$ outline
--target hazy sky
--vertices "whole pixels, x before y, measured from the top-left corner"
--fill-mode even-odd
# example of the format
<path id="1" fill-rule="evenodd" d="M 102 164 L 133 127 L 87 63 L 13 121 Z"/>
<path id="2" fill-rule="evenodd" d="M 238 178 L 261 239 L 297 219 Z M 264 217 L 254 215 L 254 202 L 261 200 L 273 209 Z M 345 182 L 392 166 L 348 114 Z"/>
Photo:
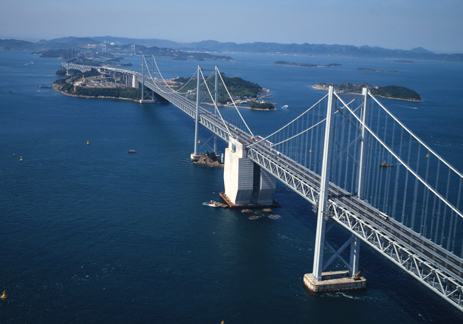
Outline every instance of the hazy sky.
<path id="1" fill-rule="evenodd" d="M 0 8 L 0 38 L 27 38 L 48 39 L 69 36 L 111 36 L 166 39 L 181 42 L 208 40 L 243 43 L 260 41 L 264 42 L 361 45 L 378 46 L 388 48 L 411 49 L 420 46 L 436 52 L 463 52 L 463 0 L 280 0 L 164 0 L 19 0 L 2 0 Z"/>

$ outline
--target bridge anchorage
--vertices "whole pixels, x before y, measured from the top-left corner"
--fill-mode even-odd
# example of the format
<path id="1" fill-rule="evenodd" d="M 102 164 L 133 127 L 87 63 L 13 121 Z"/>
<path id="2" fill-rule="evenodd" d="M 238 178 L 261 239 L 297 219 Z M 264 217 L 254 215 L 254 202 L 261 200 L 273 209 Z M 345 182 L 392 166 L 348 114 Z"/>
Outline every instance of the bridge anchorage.
<path id="1" fill-rule="evenodd" d="M 317 217 L 316 240 L 312 273 L 304 275 L 304 284 L 313 292 L 365 288 L 366 280 L 358 276 L 360 241 L 376 251 L 452 305 L 463 311 L 463 213 L 461 209 L 463 182 L 463 175 L 421 140 L 393 115 L 366 89 L 359 95 L 337 93 L 330 87 L 328 94 L 296 118 L 266 137 L 254 135 L 239 112 L 225 85 L 217 66 L 209 77 L 205 77 L 201 68 L 197 69 L 188 83 L 195 82 L 197 87 L 174 90 L 162 76 L 153 57 L 154 66 L 141 73 L 107 67 L 101 68 L 110 73 L 125 73 L 133 85 L 146 87 L 183 111 L 195 120 L 195 140 L 194 154 L 198 152 L 199 130 L 201 126 L 229 144 L 225 152 L 224 183 L 226 197 L 235 204 L 249 204 L 273 201 L 276 179 L 314 205 Z M 332 235 L 329 242 L 324 238 L 340 228 L 350 233 L 344 243 Z M 89 67 L 62 62 L 62 67 L 84 70 Z M 231 104 L 218 107 L 222 94 L 227 95 Z M 154 77 L 153 71 L 159 74 L 159 78 Z"/>

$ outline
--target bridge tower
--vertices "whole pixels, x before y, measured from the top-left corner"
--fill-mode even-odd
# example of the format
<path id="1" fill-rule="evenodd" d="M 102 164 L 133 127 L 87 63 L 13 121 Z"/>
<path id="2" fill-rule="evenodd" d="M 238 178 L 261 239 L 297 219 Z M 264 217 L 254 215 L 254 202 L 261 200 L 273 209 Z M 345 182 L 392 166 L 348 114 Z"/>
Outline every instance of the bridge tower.
<path id="1" fill-rule="evenodd" d="M 204 82 L 201 82 L 202 78 L 202 71 L 212 71 L 210 70 L 202 69 L 200 65 L 198 65 L 196 76 L 197 81 L 196 94 L 195 126 L 194 152 L 192 153 L 190 157 L 192 161 L 197 161 L 201 155 L 199 152 L 199 147 L 200 141 L 199 136 L 200 126 L 199 122 L 200 118 L 200 104 L 207 98 L 209 98 L 217 104 L 218 100 L 218 75 L 219 71 L 217 65 L 213 71 L 214 73 L 214 79 L 213 88 L 211 94 L 215 98 L 210 98 L 209 92 L 202 90 L 201 87 L 211 81 L 210 78 L 205 79 Z M 217 135 L 214 134 L 212 137 L 213 141 L 213 152 L 217 154 Z M 215 108 L 213 113 L 217 115 L 217 111 Z"/>
<path id="2" fill-rule="evenodd" d="M 366 288 L 366 279 L 358 276 L 359 244 L 359 239 L 353 234 L 333 255 L 325 262 L 323 257 L 325 248 L 325 234 L 330 230 L 327 227 L 327 220 L 330 216 L 330 211 L 328 207 L 329 177 L 331 165 L 331 147 L 333 140 L 334 125 L 333 120 L 334 111 L 333 96 L 334 89 L 330 85 L 329 90 L 325 130 L 324 145 L 320 190 L 317 209 L 317 225 L 313 269 L 313 273 L 304 274 L 304 283 L 310 291 L 317 293 L 363 289 Z M 348 268 L 348 271 L 323 272 L 334 260 L 339 258 Z M 367 103 L 366 104 L 367 92 L 364 88 L 364 101 L 362 114 L 363 118 L 361 148 L 361 160 L 363 160 L 363 136 L 365 136 L 365 131 L 364 127 Z M 350 258 L 349 263 L 342 258 L 341 253 L 350 245 Z M 363 179 L 362 168 L 362 164 L 360 164 L 359 181 L 358 183 L 360 191 Z"/>
<path id="3" fill-rule="evenodd" d="M 151 103 L 155 102 L 154 93 L 154 91 L 145 86 L 145 76 L 150 78 L 151 80 L 154 76 L 154 72 L 155 64 L 153 55 L 150 59 L 147 59 L 143 54 L 142 58 L 142 62 L 141 65 L 142 71 L 141 94 L 141 98 L 140 103 Z"/>

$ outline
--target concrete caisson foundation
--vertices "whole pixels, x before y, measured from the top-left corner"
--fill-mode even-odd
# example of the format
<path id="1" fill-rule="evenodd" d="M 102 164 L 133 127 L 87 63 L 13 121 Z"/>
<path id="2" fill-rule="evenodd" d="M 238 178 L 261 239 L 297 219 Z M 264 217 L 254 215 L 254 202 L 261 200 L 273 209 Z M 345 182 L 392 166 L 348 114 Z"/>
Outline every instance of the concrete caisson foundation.
<path id="1" fill-rule="evenodd" d="M 230 138 L 229 142 L 229 146 L 225 151 L 224 176 L 224 181 L 226 201 L 231 206 L 249 206 L 247 205 L 264 206 L 275 205 L 273 197 L 276 187 L 276 179 L 270 174 L 263 170 L 246 156 L 246 152 L 242 144 L 236 139 Z"/>
<path id="2" fill-rule="evenodd" d="M 318 281 L 313 277 L 312 273 L 304 274 L 304 283 L 307 288 L 313 293 L 323 293 L 345 291 L 361 290 L 366 289 L 367 280 L 363 277 L 359 277 L 359 279 L 355 279 L 349 276 L 348 275 L 348 271 L 337 271 L 333 272 L 322 272 L 322 280 Z"/>

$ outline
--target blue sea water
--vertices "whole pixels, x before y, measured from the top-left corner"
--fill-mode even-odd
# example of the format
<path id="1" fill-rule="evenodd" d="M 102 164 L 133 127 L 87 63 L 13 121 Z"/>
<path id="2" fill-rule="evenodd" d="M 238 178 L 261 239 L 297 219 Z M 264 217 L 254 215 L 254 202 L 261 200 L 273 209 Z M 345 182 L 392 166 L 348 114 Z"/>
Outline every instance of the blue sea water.
<path id="1" fill-rule="evenodd" d="M 463 314 L 363 244 L 361 254 L 361 266 L 367 264 L 363 272 L 369 281 L 369 288 L 364 292 L 312 295 L 302 286 L 303 273 L 311 272 L 315 232 L 315 221 L 311 205 L 280 184 L 275 197 L 283 206 L 276 211 L 282 218 L 251 221 L 239 211 L 207 208 L 201 202 L 219 198 L 218 194 L 223 188 L 223 170 L 193 165 L 188 159 L 193 147 L 194 122 L 173 105 L 142 105 L 129 101 L 70 97 L 37 86 L 52 83 L 60 60 L 39 58 L 27 52 L 0 52 L 0 239 L 0 288 L 7 291 L 9 299 L 0 301 L 0 323 L 221 323 L 377 323 L 462 323 Z M 382 103 L 419 136 L 459 170 L 463 170 L 463 104 L 461 98 L 463 65 L 455 63 L 423 62 L 400 64 L 386 60 L 233 54 L 234 62 L 200 62 L 205 69 L 216 65 L 229 76 L 238 75 L 270 89 L 278 108 L 288 104 L 288 109 L 266 112 L 243 110 L 242 114 L 255 133 L 267 135 L 318 101 L 325 94 L 310 87 L 317 83 L 368 82 L 373 85 L 402 85 L 417 91 L 424 98 L 421 104 L 382 99 Z M 165 77 L 190 76 L 198 63 L 159 58 L 158 63 Z M 341 63 L 343 67 L 310 69 L 272 65 L 277 60 L 317 63 Z M 400 71 L 394 74 L 359 72 L 358 67 Z M 141 57 L 125 57 L 138 70 Z M 137 150 L 137 154 L 128 154 L 129 149 Z"/>

